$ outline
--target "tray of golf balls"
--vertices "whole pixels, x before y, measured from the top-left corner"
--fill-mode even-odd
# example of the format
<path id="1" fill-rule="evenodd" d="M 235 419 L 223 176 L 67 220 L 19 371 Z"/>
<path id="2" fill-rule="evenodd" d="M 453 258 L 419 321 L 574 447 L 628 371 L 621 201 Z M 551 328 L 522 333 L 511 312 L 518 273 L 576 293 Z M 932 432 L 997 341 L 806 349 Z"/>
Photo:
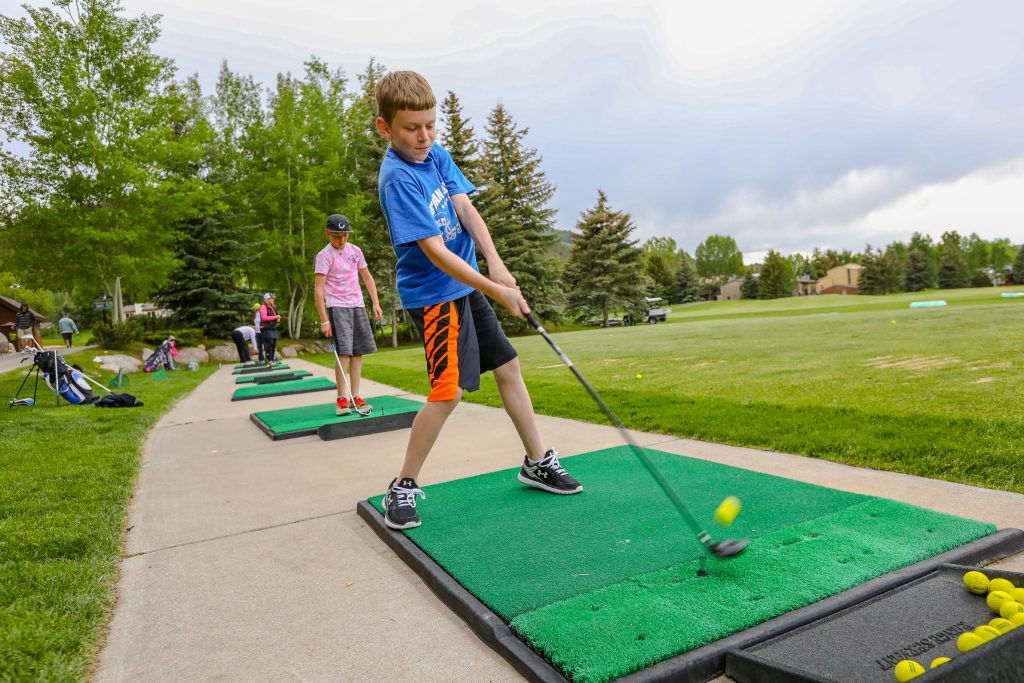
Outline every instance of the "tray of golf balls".
<path id="1" fill-rule="evenodd" d="M 937 571 L 817 621 L 741 651 L 729 652 L 726 673 L 740 683 L 842 682 L 847 683 L 901 682 L 917 679 L 922 683 L 930 681 L 985 682 L 1024 681 L 1024 574 L 946 564 Z"/>

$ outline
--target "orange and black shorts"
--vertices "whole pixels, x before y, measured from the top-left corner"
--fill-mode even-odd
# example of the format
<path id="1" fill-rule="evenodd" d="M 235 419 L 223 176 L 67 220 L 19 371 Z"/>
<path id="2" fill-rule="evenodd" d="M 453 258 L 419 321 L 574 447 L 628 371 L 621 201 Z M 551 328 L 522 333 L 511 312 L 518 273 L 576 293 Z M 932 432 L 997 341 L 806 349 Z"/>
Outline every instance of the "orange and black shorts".
<path id="1" fill-rule="evenodd" d="M 491 306 L 481 293 L 474 291 L 468 295 L 451 301 L 408 310 L 423 339 L 431 391 L 427 401 L 441 401 L 457 399 L 459 387 L 465 391 L 479 390 L 480 374 L 500 367 L 516 357 L 517 353 L 506 337 Z"/>

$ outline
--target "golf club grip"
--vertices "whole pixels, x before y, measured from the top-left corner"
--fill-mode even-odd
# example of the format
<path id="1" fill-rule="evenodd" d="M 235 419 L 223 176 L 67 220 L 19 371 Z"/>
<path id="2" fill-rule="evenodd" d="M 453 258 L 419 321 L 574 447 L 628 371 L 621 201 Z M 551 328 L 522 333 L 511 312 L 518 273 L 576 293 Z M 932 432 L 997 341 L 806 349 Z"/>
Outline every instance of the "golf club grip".
<path id="1" fill-rule="evenodd" d="M 675 506 L 677 510 L 694 532 L 700 536 L 706 534 L 679 496 L 643 450 L 635 441 L 614 413 L 540 324 L 532 313 L 527 313 L 526 319 L 546 341 L 577 378 L 630 447 L 634 455 L 638 458 Z"/>

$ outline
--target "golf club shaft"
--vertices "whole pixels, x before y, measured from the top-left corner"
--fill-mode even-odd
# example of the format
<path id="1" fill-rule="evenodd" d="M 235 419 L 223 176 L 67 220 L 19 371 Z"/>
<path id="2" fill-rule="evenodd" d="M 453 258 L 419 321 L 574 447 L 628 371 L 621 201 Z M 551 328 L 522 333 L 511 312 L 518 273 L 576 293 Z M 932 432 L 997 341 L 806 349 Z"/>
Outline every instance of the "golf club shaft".
<path id="1" fill-rule="evenodd" d="M 709 536 L 690 512 L 680 497 L 642 449 L 635 441 L 614 413 L 587 381 L 541 325 L 532 313 L 527 313 L 526 319 L 546 341 L 581 383 L 630 447 L 633 453 L 641 462 L 672 502 L 680 514 L 704 545 L 711 541 Z"/>

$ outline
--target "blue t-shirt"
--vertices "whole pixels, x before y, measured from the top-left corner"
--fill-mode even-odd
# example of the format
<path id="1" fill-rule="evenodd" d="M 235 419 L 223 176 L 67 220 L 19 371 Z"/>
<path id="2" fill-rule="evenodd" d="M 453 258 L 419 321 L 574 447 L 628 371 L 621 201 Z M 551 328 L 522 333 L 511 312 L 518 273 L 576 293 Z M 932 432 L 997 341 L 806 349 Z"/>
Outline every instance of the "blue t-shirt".
<path id="1" fill-rule="evenodd" d="M 389 146 L 381 166 L 379 176 L 379 199 L 389 227 L 391 240 L 397 259 L 397 288 L 403 307 L 416 308 L 452 300 L 469 294 L 473 288 L 449 276 L 432 263 L 416 242 L 420 239 L 441 235 L 447 248 L 478 272 L 475 243 L 459 221 L 450 194 L 472 193 L 477 188 L 468 181 L 454 162 L 450 154 L 438 144 L 434 144 L 423 163 L 410 163 L 404 160 Z"/>

